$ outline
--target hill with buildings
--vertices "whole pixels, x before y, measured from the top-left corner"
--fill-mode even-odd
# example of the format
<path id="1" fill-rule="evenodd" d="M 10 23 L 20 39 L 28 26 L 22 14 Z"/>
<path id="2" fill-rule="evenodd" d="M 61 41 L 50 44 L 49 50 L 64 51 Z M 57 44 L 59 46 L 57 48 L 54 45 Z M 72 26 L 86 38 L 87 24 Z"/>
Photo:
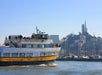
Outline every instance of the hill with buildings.
<path id="1" fill-rule="evenodd" d="M 88 33 L 86 25 L 86 20 L 84 25 L 83 23 L 82 26 L 82 31 L 81 33 L 80 31 L 78 35 L 74 34 L 70 34 L 66 36 L 66 37 L 61 40 L 61 49 L 60 58 L 73 58 L 71 57 L 78 58 L 102 58 L 102 38 L 100 37 L 92 36 L 92 35 Z"/>

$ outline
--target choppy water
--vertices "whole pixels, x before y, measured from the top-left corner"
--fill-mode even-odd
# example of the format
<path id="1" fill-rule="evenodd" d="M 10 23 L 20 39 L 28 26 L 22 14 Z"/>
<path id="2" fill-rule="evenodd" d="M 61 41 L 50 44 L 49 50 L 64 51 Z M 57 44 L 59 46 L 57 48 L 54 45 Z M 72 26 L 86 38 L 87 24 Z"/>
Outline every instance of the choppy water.
<path id="1" fill-rule="evenodd" d="M 59 64 L 55 67 L 45 66 L 12 66 L 4 67 L 0 67 L 0 75 L 102 75 L 102 62 L 82 62 L 68 61 L 57 61 L 54 63 Z"/>

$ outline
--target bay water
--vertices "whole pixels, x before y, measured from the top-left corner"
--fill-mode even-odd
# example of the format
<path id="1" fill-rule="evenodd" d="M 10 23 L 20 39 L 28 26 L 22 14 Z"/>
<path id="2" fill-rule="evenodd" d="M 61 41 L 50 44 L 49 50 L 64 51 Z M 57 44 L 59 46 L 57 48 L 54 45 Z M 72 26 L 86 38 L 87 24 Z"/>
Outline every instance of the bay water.
<path id="1" fill-rule="evenodd" d="M 55 61 L 54 63 L 58 65 L 54 67 L 50 66 L 46 66 L 42 65 L 38 66 L 40 65 L 35 65 L 21 66 L 8 66 L 0 67 L 0 75 L 102 75 L 102 62 L 85 62 L 71 61 Z"/>

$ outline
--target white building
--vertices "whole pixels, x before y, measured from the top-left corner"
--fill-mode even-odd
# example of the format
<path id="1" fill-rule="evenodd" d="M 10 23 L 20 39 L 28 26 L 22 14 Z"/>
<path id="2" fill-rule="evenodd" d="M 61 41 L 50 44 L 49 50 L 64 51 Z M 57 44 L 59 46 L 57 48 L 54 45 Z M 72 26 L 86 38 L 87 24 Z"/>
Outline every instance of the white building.
<path id="1" fill-rule="evenodd" d="M 59 42 L 59 35 L 49 35 L 48 38 L 53 40 L 54 44 L 58 44 Z"/>

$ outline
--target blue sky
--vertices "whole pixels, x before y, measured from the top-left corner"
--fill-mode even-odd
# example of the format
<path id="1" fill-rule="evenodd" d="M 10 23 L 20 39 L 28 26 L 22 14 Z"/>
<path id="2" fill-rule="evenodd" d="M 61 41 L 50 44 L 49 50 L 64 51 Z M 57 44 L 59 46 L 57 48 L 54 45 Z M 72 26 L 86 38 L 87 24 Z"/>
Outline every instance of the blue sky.
<path id="1" fill-rule="evenodd" d="M 93 35 L 94 34 L 97 36 L 101 36 L 102 38 L 102 0 L 0 0 L 0 42 L 4 41 L 5 36 L 12 35 L 16 35 L 21 34 L 25 36 L 29 36 L 35 31 L 36 25 L 40 30 L 44 31 L 49 34 L 57 34 L 61 37 L 60 38 L 64 37 L 69 34 L 72 33 L 76 34 L 79 32 L 81 32 L 81 24 L 83 24 L 86 18 L 87 25 L 88 31 L 88 32 Z"/>

